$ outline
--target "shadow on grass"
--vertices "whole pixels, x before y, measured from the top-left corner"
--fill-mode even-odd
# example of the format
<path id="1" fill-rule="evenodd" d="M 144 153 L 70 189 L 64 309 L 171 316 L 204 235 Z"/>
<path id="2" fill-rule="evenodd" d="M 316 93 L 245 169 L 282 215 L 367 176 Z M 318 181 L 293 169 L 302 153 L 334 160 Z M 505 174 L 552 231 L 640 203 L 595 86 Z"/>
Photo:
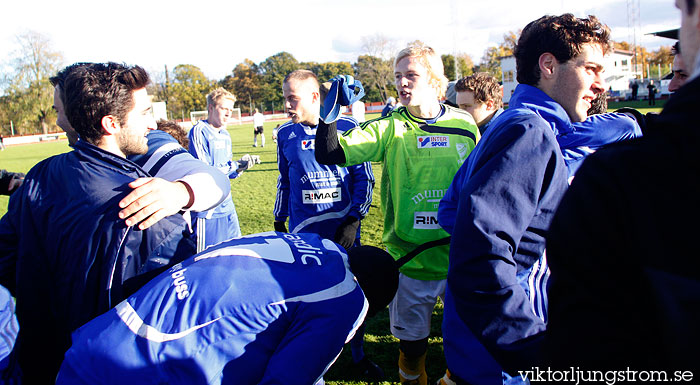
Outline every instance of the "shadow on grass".
<path id="1" fill-rule="evenodd" d="M 392 336 L 389 327 L 389 313 L 387 309 L 367 321 L 366 327 L 364 349 L 367 356 L 384 370 L 386 376 L 384 384 L 398 384 L 398 368 L 397 364 L 399 348 L 399 340 Z M 441 329 L 443 310 L 442 302 L 434 309 L 431 319 L 431 331 L 429 337 L 428 354 L 426 360 L 426 369 L 428 373 L 428 383 L 434 383 L 444 375 L 446 365 L 443 352 Z M 346 344 L 340 356 L 323 378 L 328 385 L 352 384 L 370 384 L 367 379 L 353 366 L 350 345 Z"/>

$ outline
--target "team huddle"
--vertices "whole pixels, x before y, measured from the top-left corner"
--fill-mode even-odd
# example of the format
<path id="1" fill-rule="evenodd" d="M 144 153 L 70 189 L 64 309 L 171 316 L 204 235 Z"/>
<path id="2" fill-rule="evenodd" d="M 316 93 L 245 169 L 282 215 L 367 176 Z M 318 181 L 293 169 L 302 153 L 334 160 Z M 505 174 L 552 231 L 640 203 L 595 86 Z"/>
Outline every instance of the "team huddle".
<path id="1" fill-rule="evenodd" d="M 348 75 L 322 80 L 309 70 L 294 70 L 279 84 L 290 120 L 274 130 L 279 174 L 274 207 L 265 207 L 273 220 L 269 232 L 242 235 L 228 179 L 243 177 L 260 159 L 247 153 L 234 161 L 228 126 L 237 97 L 220 87 L 207 95 L 208 118 L 197 122 L 187 135 L 176 123 L 154 121 L 146 88 L 150 78 L 142 67 L 113 63 L 75 63 L 52 77 L 57 124 L 66 132 L 73 151 L 48 158 L 32 168 L 10 198 L 7 214 L 0 219 L 0 275 L 1 383 L 56 384 L 319 384 L 346 344 L 350 344 L 353 364 L 371 381 L 383 381 L 387 375 L 363 350 L 365 320 L 388 307 L 391 333 L 399 340 L 398 375 L 401 384 L 429 384 L 426 363 L 432 311 L 439 300 L 444 303 L 442 334 L 447 368 L 437 384 L 529 384 L 522 372 L 541 366 L 603 370 L 663 368 L 692 369 L 696 363 L 696 314 L 698 261 L 678 237 L 693 235 L 688 229 L 675 233 L 661 229 L 678 215 L 691 219 L 700 210 L 694 202 L 698 181 L 664 176 L 664 188 L 649 185 L 647 172 L 675 169 L 672 175 L 696 175 L 696 160 L 682 157 L 689 143 L 697 144 L 696 121 L 688 118 L 697 97 L 699 65 L 659 116 L 594 111 L 595 100 L 605 93 L 603 57 L 612 49 L 609 28 L 595 17 L 579 18 L 566 14 L 535 19 L 524 28 L 515 48 L 518 85 L 504 110 L 497 80 L 482 72 L 457 81 L 457 107 L 444 103 L 447 81 L 440 55 L 427 45 L 416 41 L 397 53 L 393 63 L 398 103 L 390 101 L 380 117 L 362 123 L 341 113 L 341 108 L 358 102 L 364 93 L 360 82 Z M 381 164 L 382 249 L 361 244 L 361 223 L 369 211 L 375 184 L 372 161 Z M 690 36 L 699 37 L 700 7 L 692 0 L 677 0 L 683 14 L 681 44 L 687 63 L 699 53 Z M 254 146 L 265 146 L 262 113 L 254 112 Z M 671 214 L 645 208 L 659 196 L 674 200 Z M 657 152 L 676 162 L 665 168 L 650 160 Z M 671 249 L 684 268 L 660 262 Z"/>

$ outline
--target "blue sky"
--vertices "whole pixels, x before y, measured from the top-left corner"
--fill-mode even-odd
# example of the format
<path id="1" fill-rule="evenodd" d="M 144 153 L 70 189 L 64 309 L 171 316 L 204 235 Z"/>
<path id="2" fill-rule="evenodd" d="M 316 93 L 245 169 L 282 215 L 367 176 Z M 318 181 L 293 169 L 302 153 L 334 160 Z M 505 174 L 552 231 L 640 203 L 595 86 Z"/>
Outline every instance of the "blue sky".
<path id="1" fill-rule="evenodd" d="M 498 44 L 506 32 L 521 29 L 530 21 L 543 15 L 570 12 L 581 18 L 593 13 L 612 28 L 614 40 L 630 40 L 626 0 L 511 0 L 499 1 L 449 0 L 378 0 L 329 1 L 315 0 L 294 2 L 277 0 L 227 1 L 210 8 L 201 8 L 206 2 L 171 0 L 119 0 L 109 9 L 106 1 L 69 0 L 61 2 L 45 0 L 10 1 L 2 7 L 5 16 L 0 24 L 0 62 L 10 57 L 15 47 L 14 37 L 26 30 L 35 30 L 49 37 L 55 49 L 63 53 L 66 64 L 81 61 L 116 61 L 142 65 L 150 71 L 162 71 L 165 64 L 171 69 L 178 64 L 192 64 L 201 68 L 208 77 L 218 80 L 230 73 L 234 66 L 247 58 L 257 63 L 278 52 L 287 51 L 301 61 L 354 61 L 362 52 L 362 39 L 379 34 L 392 40 L 397 50 L 410 41 L 420 39 L 442 53 L 468 53 L 477 64 L 487 47 Z M 640 29 L 636 41 L 650 49 L 673 44 L 671 40 L 644 35 L 649 32 L 679 27 L 680 14 L 671 0 L 639 0 Z"/>

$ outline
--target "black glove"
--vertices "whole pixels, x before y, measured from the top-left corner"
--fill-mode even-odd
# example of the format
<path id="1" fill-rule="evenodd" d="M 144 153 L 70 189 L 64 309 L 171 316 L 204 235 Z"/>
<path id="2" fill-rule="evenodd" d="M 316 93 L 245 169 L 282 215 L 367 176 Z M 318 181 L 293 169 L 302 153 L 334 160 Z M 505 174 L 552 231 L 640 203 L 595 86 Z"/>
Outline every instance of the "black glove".
<path id="1" fill-rule="evenodd" d="M 285 233 L 287 233 L 287 230 L 285 222 L 279 221 L 274 221 L 274 227 L 275 231 Z"/>
<path id="2" fill-rule="evenodd" d="M 337 229 L 334 237 L 334 241 L 339 244 L 347 250 L 354 244 L 356 238 L 357 230 L 360 224 L 360 220 L 352 216 L 348 216 L 341 225 Z"/>

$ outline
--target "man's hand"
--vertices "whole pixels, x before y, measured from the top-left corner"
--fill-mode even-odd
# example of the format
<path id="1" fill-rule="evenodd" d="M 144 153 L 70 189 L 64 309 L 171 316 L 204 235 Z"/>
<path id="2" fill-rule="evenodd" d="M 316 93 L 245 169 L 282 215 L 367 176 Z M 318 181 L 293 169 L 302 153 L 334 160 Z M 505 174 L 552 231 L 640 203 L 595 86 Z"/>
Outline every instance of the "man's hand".
<path id="1" fill-rule="evenodd" d="M 11 194 L 17 189 L 21 186 L 24 180 L 24 178 L 25 177 L 16 175 L 10 181 L 8 187 L 8 194 Z"/>
<path id="2" fill-rule="evenodd" d="M 134 190 L 119 202 L 119 207 L 123 209 L 119 213 L 119 217 L 123 219 L 126 218 L 126 225 L 131 226 L 138 224 L 139 229 L 144 230 L 152 226 L 164 217 L 177 213 L 182 209 L 190 206 L 194 202 L 189 189 L 184 182 L 170 182 L 160 178 L 139 178 L 128 184 Z"/>
<path id="3" fill-rule="evenodd" d="M 273 223 L 275 231 L 285 233 L 287 233 L 287 230 L 285 222 L 281 221 L 274 221 L 274 223 Z"/>
<path id="4" fill-rule="evenodd" d="M 342 246 L 348 251 L 353 245 L 355 241 L 357 233 L 358 228 L 360 223 L 359 219 L 352 216 L 348 216 L 342 224 L 338 228 L 335 234 L 334 241 Z"/>

